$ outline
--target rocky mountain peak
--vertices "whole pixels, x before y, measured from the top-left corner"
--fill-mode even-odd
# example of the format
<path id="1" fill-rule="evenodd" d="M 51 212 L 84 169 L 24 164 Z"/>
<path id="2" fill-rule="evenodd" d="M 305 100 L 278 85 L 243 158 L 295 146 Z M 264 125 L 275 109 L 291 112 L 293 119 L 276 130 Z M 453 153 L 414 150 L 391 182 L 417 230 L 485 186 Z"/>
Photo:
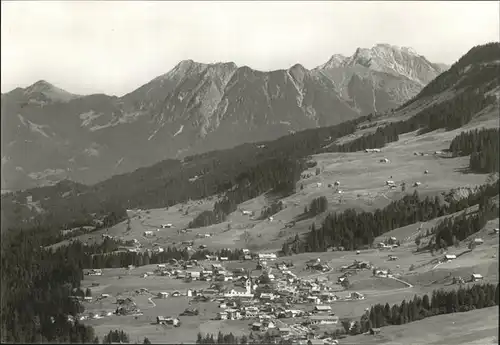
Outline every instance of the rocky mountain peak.
<path id="1" fill-rule="evenodd" d="M 291 75 L 294 80 L 300 84 L 302 84 L 305 76 L 308 72 L 308 71 L 303 65 L 299 64 L 294 64 L 288 71 L 290 75 Z"/>
<path id="2" fill-rule="evenodd" d="M 341 67 L 347 58 L 347 57 L 341 54 L 335 54 L 324 64 L 319 66 L 318 69 L 336 68 Z"/>
<path id="3" fill-rule="evenodd" d="M 61 102 L 67 102 L 80 96 L 75 95 L 55 86 L 52 84 L 44 80 L 40 80 L 24 89 L 24 94 L 28 99 L 37 100 L 43 99 L 44 101 Z"/>
<path id="4" fill-rule="evenodd" d="M 407 47 L 401 47 L 384 43 L 380 43 L 371 48 L 357 48 L 355 52 L 350 58 L 346 59 L 343 65 L 352 67 L 357 66 L 361 66 L 375 71 L 404 76 L 422 85 L 426 84 L 437 76 L 442 71 L 424 57 L 418 54 L 413 48 Z"/>

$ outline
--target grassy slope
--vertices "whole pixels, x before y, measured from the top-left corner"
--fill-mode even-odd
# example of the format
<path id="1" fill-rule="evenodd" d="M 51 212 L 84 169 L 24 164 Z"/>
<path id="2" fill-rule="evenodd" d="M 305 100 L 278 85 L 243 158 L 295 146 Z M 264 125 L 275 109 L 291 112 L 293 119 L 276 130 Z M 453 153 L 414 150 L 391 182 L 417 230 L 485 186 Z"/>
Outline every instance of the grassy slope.
<path id="1" fill-rule="evenodd" d="M 347 345 L 353 344 L 362 345 L 366 344 L 395 345 L 417 344 L 422 345 L 467 345 L 472 344 L 477 345 L 498 344 L 498 306 L 468 312 L 436 316 L 408 324 L 397 326 L 391 326 L 382 328 L 381 334 L 376 336 L 364 335 L 360 335 L 344 339 L 341 343 Z"/>

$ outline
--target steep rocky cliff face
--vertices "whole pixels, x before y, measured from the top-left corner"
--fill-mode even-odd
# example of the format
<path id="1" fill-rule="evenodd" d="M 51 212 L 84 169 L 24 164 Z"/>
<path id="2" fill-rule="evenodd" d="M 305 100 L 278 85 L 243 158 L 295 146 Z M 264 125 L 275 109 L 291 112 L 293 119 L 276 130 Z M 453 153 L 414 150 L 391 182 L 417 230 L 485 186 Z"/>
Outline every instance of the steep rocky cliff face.
<path id="1" fill-rule="evenodd" d="M 368 113 L 386 111 L 413 97 L 430 81 L 446 68 L 430 62 L 410 49 L 381 44 L 369 49 L 359 49 L 350 57 L 335 55 L 325 64 L 309 71 L 299 64 L 285 70 L 262 72 L 230 63 L 202 64 L 190 60 L 182 61 L 170 71 L 132 92 L 121 97 L 98 94 L 86 96 L 74 95 L 44 81 L 40 81 L 25 89 L 19 88 L 2 95 L 2 189 L 16 189 L 48 184 L 67 178 L 84 183 L 94 183 L 116 174 L 130 171 L 165 159 L 230 147 L 242 143 L 274 139 L 292 132 L 315 127 L 331 125 Z"/>

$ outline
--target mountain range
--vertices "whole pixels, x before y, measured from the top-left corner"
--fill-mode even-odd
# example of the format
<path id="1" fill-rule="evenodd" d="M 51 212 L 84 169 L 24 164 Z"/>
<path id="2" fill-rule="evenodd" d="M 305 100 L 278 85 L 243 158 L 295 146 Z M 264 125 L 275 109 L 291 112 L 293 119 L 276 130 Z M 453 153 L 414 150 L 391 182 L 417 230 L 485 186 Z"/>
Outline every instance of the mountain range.
<path id="1" fill-rule="evenodd" d="M 431 62 L 410 48 L 379 44 L 370 49 L 358 48 L 352 56 L 333 55 L 325 64 L 310 70 L 299 64 L 286 69 L 267 72 L 257 71 L 245 66 L 239 67 L 232 62 L 207 64 L 184 60 L 167 73 L 121 97 L 96 94 L 83 96 L 70 93 L 42 80 L 26 88 L 17 88 L 1 96 L 2 162 L 2 189 L 14 190 L 53 184 L 64 179 L 90 184 L 158 162 L 167 158 L 180 158 L 199 153 L 232 147 L 243 143 L 270 140 L 305 129 L 334 125 L 363 115 L 390 111 L 418 94 L 421 89 L 449 67 Z"/>

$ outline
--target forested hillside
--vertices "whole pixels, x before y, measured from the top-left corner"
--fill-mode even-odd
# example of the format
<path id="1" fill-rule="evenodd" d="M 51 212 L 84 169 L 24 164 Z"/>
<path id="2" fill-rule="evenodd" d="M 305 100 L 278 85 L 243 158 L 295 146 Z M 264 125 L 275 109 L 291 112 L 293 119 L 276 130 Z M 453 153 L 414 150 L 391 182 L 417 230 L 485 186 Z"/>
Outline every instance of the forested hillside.
<path id="1" fill-rule="evenodd" d="M 498 179 L 494 184 L 487 184 L 482 186 L 465 198 L 457 201 L 453 200 L 448 204 L 442 203 L 439 197 L 421 199 L 416 191 L 411 195 L 406 195 L 402 199 L 391 202 L 387 207 L 371 212 L 363 212 L 359 213 L 351 208 L 341 213 L 333 213 L 327 216 L 317 230 L 314 223 L 311 230 L 302 241 L 298 236 L 291 241 L 284 244 L 282 250 L 287 255 L 294 253 L 326 251 L 329 247 L 343 247 L 347 250 L 353 250 L 372 245 L 375 238 L 391 230 L 418 222 L 425 221 L 460 211 L 477 204 L 481 205 L 479 215 L 475 218 L 468 219 L 465 224 L 470 225 L 469 230 L 463 230 L 463 223 L 455 235 L 461 240 L 473 233 L 479 231 L 486 222 L 498 215 L 497 205 L 489 203 L 488 199 L 499 194 L 499 184 Z M 439 231 L 435 236 L 442 242 L 434 242 L 439 244 L 439 248 L 452 245 L 452 235 L 448 232 Z"/>
<path id="2" fill-rule="evenodd" d="M 456 156 L 470 156 L 469 167 L 471 171 L 482 173 L 498 172 L 499 168 L 500 138 L 499 133 L 500 131 L 497 127 L 492 129 L 484 129 L 466 132 L 463 132 L 452 140 L 449 150 Z"/>
<path id="3" fill-rule="evenodd" d="M 83 278 L 80 259 L 78 254 L 58 252 L 51 253 L 40 248 L 52 242 L 57 239 L 51 236 L 50 231 L 37 229 L 30 231 L 8 231 L 2 234 L 1 253 L 2 276 L 1 337 L 2 343 L 7 342 L 23 343 L 58 342 L 85 343 L 98 342 L 91 327 L 85 326 L 76 321 L 72 322 L 68 321 L 68 315 L 75 316 L 83 311 L 83 307 L 77 302 L 68 297 L 73 294 L 73 290 L 80 287 L 80 282 Z"/>
<path id="4" fill-rule="evenodd" d="M 452 88 L 456 90 L 463 87 L 472 88 L 479 88 L 479 93 L 484 93 L 494 88 L 495 84 L 494 80 L 500 73 L 500 66 L 497 61 L 500 54 L 500 42 L 493 42 L 486 44 L 473 47 L 468 53 L 463 56 L 446 71 L 425 86 L 419 94 L 412 99 L 404 103 L 399 109 L 401 109 L 417 101 L 428 97 L 432 97 L 444 91 Z"/>

